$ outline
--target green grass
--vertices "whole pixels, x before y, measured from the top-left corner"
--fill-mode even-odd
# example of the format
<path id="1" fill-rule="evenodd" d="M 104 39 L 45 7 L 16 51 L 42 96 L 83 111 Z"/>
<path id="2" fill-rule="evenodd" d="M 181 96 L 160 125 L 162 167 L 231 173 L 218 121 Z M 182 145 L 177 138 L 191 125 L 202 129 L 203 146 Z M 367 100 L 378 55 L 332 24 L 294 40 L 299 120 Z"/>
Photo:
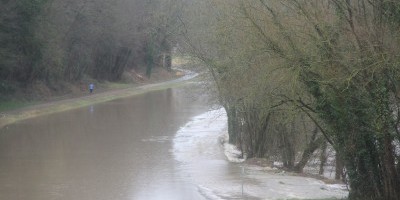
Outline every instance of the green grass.
<path id="1" fill-rule="evenodd" d="M 133 87 L 133 84 L 123 83 L 108 82 L 101 85 L 106 89 L 124 89 L 128 88 Z"/>
<path id="2" fill-rule="evenodd" d="M 0 101 L 0 112 L 2 112 L 12 110 L 29 106 L 35 104 L 35 102 L 20 101 L 10 100 L 2 100 L 4 101 Z"/>

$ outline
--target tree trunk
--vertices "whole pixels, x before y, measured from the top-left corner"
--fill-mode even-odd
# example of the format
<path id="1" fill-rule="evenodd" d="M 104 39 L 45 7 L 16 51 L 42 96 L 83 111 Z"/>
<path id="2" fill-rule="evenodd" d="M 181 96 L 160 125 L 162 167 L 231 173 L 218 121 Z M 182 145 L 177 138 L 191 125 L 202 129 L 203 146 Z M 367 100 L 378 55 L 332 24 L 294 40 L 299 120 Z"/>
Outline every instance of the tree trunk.
<path id="1" fill-rule="evenodd" d="M 302 173 L 305 166 L 311 157 L 315 150 L 319 148 L 324 141 L 325 140 L 324 137 L 318 137 L 317 139 L 318 129 L 319 128 L 315 127 L 309 143 L 305 149 L 302 155 L 302 157 L 301 159 L 294 168 L 294 171 L 300 173 Z"/>
<path id="2" fill-rule="evenodd" d="M 336 153 L 336 157 L 335 155 L 336 159 L 335 164 L 335 179 L 338 180 L 345 180 L 344 169 L 344 164 L 340 155 L 337 151 Z"/>
<path id="3" fill-rule="evenodd" d="M 327 149 L 327 142 L 323 142 L 322 145 L 321 149 L 320 160 L 319 175 L 323 175 L 324 173 L 324 167 L 326 163 L 327 159 L 326 151 Z"/>
<path id="4" fill-rule="evenodd" d="M 400 189 L 399 191 L 400 185 L 399 174 L 397 173 L 396 168 L 395 159 L 393 153 L 393 146 L 391 142 L 392 140 L 391 136 L 389 134 L 385 134 L 384 141 L 384 147 L 383 151 L 384 155 L 382 155 L 383 159 L 384 166 L 382 170 L 383 175 L 383 179 L 382 181 L 384 186 L 383 187 L 384 191 L 383 194 L 385 195 L 384 198 L 390 200 L 399 200 L 400 198 Z"/>
<path id="5" fill-rule="evenodd" d="M 234 106 L 225 106 L 226 112 L 227 112 L 228 122 L 228 129 L 229 139 L 229 143 L 232 144 L 236 145 L 238 137 L 238 124 L 236 107 Z"/>

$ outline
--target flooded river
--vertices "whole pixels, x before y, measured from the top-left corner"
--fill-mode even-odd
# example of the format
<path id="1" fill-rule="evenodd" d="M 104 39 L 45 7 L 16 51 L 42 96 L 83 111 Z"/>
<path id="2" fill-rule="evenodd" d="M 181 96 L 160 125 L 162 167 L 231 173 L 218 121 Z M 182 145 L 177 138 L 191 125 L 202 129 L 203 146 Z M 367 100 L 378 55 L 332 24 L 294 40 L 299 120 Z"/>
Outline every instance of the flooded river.
<path id="1" fill-rule="evenodd" d="M 206 97 L 192 92 L 192 88 L 180 88 L 153 92 L 129 98 L 108 102 L 70 111 L 37 118 L 10 125 L 0 130 L 0 199 L 9 200 L 54 200 L 58 199 L 73 200 L 152 199 L 204 199 L 199 193 L 197 187 L 190 183 L 179 171 L 179 162 L 174 159 L 172 142 L 174 136 L 179 129 L 194 116 L 206 112 L 209 108 Z"/>
<path id="2" fill-rule="evenodd" d="M 259 199 L 302 199 L 341 198 L 348 194 L 340 187 L 326 185 L 320 181 L 311 178 L 288 176 L 284 174 L 266 173 L 261 169 L 239 163 L 229 163 L 225 154 L 230 154 L 227 147 L 221 144 L 221 139 L 226 131 L 226 116 L 223 109 L 211 110 L 206 95 L 195 88 L 199 87 L 192 83 L 190 86 L 146 93 L 129 98 L 93 105 L 83 108 L 23 121 L 6 127 L 0 130 L 0 200 L 148 200 Z"/>

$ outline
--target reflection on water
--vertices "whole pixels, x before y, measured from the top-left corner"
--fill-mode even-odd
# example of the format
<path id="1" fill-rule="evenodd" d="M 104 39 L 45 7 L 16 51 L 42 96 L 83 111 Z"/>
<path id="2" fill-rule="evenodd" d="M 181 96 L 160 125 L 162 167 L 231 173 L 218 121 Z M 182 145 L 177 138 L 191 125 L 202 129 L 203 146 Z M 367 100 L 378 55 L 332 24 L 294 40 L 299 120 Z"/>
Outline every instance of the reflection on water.
<path id="1" fill-rule="evenodd" d="M 89 107 L 89 111 L 92 115 L 94 111 L 94 105 L 90 105 Z"/>
<path id="2" fill-rule="evenodd" d="M 0 130 L 0 199 L 24 200 L 77 199 L 83 200 L 137 199 L 203 199 L 199 193 L 197 187 L 191 184 L 188 178 L 179 173 L 180 163 L 174 160 L 171 151 L 173 137 L 177 130 L 187 122 L 190 118 L 207 110 L 206 97 L 194 94 L 193 88 L 182 88 L 153 92 L 131 98 L 123 99 L 79 109 L 24 121 L 7 127 Z"/>

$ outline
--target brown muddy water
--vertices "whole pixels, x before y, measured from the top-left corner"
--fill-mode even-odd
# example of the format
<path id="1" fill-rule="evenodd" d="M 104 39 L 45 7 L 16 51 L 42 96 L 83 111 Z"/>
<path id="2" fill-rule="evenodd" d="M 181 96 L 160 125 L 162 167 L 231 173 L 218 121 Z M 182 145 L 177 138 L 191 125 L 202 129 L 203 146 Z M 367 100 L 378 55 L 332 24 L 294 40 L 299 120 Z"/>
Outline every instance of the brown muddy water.
<path id="1" fill-rule="evenodd" d="M 187 87 L 162 90 L 100 104 L 93 105 L 83 108 L 22 121 L 0 129 L 0 200 L 187 200 L 274 199 L 344 199 L 348 193 L 345 185 L 328 185 L 321 181 L 311 178 L 295 176 L 283 172 L 242 163 L 231 163 L 240 161 L 236 156 L 241 154 L 234 146 L 221 142 L 227 131 L 226 112 L 222 109 L 210 110 L 209 101 L 203 91 L 199 90 L 197 84 L 191 84 Z"/>
<path id="2" fill-rule="evenodd" d="M 90 106 L 83 108 L 36 118 L 10 125 L 0 130 L 0 200 L 77 200 L 174 199 L 204 199 L 198 190 L 197 186 L 193 185 L 186 176 L 180 173 L 181 163 L 175 160 L 172 152 L 174 136 L 181 126 L 188 122 L 190 118 L 205 112 L 209 109 L 206 96 L 200 91 L 194 91 L 192 86 L 188 88 L 169 89 L 153 92 L 133 97 Z"/>

